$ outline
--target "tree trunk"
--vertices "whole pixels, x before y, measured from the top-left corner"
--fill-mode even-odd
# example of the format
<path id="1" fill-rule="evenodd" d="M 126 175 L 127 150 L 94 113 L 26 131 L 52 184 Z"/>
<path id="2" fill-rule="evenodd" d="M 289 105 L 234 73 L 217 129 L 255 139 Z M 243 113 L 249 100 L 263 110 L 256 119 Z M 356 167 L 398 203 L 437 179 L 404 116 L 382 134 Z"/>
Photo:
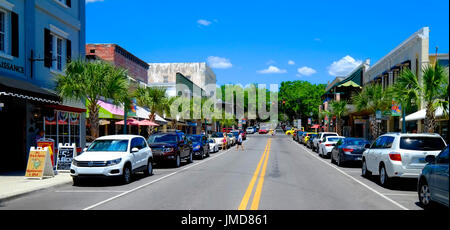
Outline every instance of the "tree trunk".
<path id="1" fill-rule="evenodd" d="M 377 137 L 378 138 L 380 131 L 379 133 L 379 128 L 376 118 L 373 116 L 372 116 L 369 121 L 370 121 L 370 127 L 371 135 L 374 141 Z"/>
<path id="2" fill-rule="evenodd" d="M 99 111 L 99 107 L 96 102 L 94 103 L 91 102 L 89 106 L 89 116 L 90 132 L 91 137 L 95 139 L 99 137 L 99 116 L 98 118 Z"/>
<path id="3" fill-rule="evenodd" d="M 429 133 L 434 133 L 435 131 L 436 125 L 435 110 L 432 109 L 431 104 L 428 104 L 426 110 L 426 115 L 424 121 L 424 132 Z"/>

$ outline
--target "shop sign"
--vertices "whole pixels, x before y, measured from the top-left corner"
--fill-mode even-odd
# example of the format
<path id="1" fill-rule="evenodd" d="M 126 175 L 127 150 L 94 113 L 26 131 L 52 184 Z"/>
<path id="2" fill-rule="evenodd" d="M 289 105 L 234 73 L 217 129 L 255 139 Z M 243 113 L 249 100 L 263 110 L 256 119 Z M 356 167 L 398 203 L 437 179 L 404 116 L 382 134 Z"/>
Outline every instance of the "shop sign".
<path id="1" fill-rule="evenodd" d="M 8 70 L 19 73 L 24 74 L 24 67 L 15 65 L 7 62 L 2 61 L 4 62 L 0 62 L 0 68 Z"/>
<path id="2" fill-rule="evenodd" d="M 49 148 L 49 152 L 51 160 L 52 166 L 55 166 L 54 159 L 54 145 L 55 141 L 52 139 L 44 138 L 37 140 L 37 147 L 41 147 L 42 148 L 47 147 Z"/>
<path id="3" fill-rule="evenodd" d="M 59 172 L 68 172 L 70 171 L 71 163 L 74 157 L 76 157 L 76 148 L 75 144 L 69 145 L 71 144 L 66 144 L 64 145 L 60 143 L 58 146 L 58 152 L 57 157 L 56 170 Z"/>
<path id="4" fill-rule="evenodd" d="M 54 175 L 53 168 L 51 164 L 50 156 L 49 152 L 49 148 L 45 147 L 46 148 L 36 147 L 38 148 L 31 147 L 29 155 L 27 167 L 25 177 L 31 179 L 42 179 L 45 177 L 53 177 Z"/>

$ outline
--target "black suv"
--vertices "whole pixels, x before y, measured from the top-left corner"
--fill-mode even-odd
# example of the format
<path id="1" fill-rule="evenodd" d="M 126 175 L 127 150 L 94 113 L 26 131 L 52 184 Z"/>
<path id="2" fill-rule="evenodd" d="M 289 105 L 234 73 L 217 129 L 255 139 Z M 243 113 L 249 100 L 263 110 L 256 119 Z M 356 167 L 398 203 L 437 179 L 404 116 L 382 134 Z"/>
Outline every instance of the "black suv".
<path id="1" fill-rule="evenodd" d="M 180 167 L 181 161 L 182 159 L 186 159 L 188 163 L 193 163 L 193 152 L 191 143 L 183 132 L 178 132 L 174 132 L 160 133 L 152 134 L 148 139 L 148 143 L 152 151 L 154 161 L 157 163 L 165 161 L 171 161 L 175 167 Z"/>

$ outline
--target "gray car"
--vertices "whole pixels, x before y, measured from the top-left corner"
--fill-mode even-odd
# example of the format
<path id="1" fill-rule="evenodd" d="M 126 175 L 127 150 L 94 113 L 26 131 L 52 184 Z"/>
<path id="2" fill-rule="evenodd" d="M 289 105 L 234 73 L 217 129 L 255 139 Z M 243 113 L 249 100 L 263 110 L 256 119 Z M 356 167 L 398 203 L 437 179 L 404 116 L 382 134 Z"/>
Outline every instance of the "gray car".
<path id="1" fill-rule="evenodd" d="M 427 155 L 425 160 L 429 163 L 424 167 L 418 181 L 418 193 L 420 204 L 425 208 L 429 208 L 433 201 L 442 204 L 449 207 L 449 145 L 437 156 L 431 155 Z"/>

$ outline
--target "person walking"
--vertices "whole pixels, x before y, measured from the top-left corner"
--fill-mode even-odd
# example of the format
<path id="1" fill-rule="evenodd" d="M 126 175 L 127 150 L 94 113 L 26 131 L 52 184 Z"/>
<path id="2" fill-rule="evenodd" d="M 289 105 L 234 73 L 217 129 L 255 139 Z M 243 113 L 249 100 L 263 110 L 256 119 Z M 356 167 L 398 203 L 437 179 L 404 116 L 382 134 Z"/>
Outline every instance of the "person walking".
<path id="1" fill-rule="evenodd" d="M 222 142 L 222 148 L 224 151 L 227 147 L 227 136 L 225 132 L 224 135 Z"/>
<path id="2" fill-rule="evenodd" d="M 236 149 L 238 152 L 239 148 L 240 147 L 242 151 L 244 151 L 243 147 L 242 143 L 243 145 L 242 133 L 239 133 L 238 139 L 237 142 L 237 147 Z"/>

